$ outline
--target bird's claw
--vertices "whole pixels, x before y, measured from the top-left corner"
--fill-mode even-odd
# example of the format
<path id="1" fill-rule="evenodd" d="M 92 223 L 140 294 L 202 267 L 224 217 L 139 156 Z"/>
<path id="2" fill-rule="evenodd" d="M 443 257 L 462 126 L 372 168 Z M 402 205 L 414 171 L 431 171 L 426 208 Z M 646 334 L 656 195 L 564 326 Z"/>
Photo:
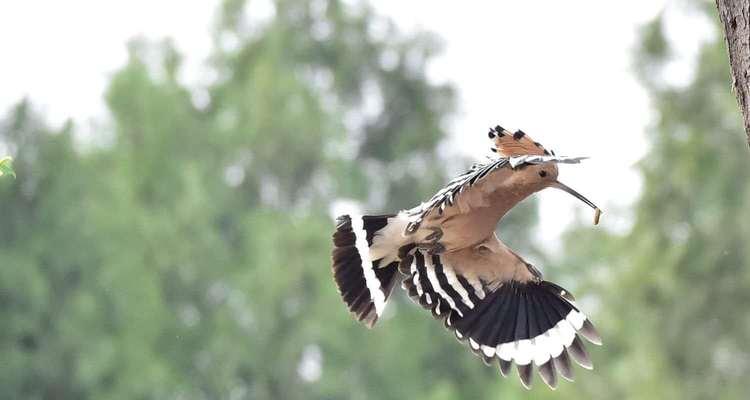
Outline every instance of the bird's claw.
<path id="1" fill-rule="evenodd" d="M 429 235 L 425 237 L 425 241 L 432 242 L 437 242 L 443 235 L 443 230 L 437 227 L 431 227 L 429 228 L 425 228 L 432 231 Z"/>
<path id="2" fill-rule="evenodd" d="M 439 242 L 443 235 L 443 231 L 438 227 L 425 228 L 433 231 L 429 235 L 425 237 L 425 241 L 417 244 L 416 246 L 421 249 L 425 250 L 428 254 L 432 255 L 441 253 L 445 251 L 445 246 Z"/>
<path id="3" fill-rule="evenodd" d="M 437 242 L 433 244 L 431 248 L 427 249 L 428 254 L 433 255 L 439 254 L 444 252 L 445 250 L 445 246 L 441 243 Z"/>

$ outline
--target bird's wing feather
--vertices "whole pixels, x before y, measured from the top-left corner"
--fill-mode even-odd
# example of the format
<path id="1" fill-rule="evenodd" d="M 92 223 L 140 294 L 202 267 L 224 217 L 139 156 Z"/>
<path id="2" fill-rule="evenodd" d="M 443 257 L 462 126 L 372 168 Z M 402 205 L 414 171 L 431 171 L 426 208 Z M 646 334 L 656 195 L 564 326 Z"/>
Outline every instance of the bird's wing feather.
<path id="1" fill-rule="evenodd" d="M 431 255 L 417 248 L 406 251 L 399 268 L 407 277 L 402 283 L 412 300 L 429 310 L 461 341 L 468 342 L 470 349 L 488 364 L 497 363 L 502 374 L 506 375 L 512 363 L 516 364 L 524 386 L 530 387 L 533 365 L 537 366 L 543 381 L 552 387 L 556 385 L 557 373 L 568 379 L 573 378 L 568 353 L 582 366 L 590 369 L 591 363 L 577 333 L 598 345 L 601 341 L 592 324 L 578 308 L 570 294 L 558 285 L 542 280 L 541 275 L 532 268 L 523 273 L 519 270 L 528 264 L 519 259 L 508 266 L 510 259 L 505 252 L 456 255 Z M 484 263 L 495 266 L 499 273 L 488 272 Z M 498 261 L 505 264 L 491 264 Z"/>
<path id="2" fill-rule="evenodd" d="M 506 177 L 510 175 L 515 169 L 526 165 L 539 164 L 548 162 L 565 163 L 578 163 L 586 157 L 572 157 L 549 155 L 518 155 L 507 158 L 503 157 L 491 159 L 484 163 L 476 163 L 466 172 L 453 179 L 426 202 L 412 209 L 407 211 L 413 220 L 406 227 L 406 234 L 415 232 L 426 218 L 431 214 L 441 215 L 448 209 L 452 207 L 458 207 L 458 212 L 467 214 L 472 208 L 488 206 L 486 195 L 494 191 Z"/>
<path id="3" fill-rule="evenodd" d="M 407 234 L 416 231 L 421 223 L 427 215 L 433 212 L 437 213 L 441 215 L 448 208 L 453 207 L 460 203 L 462 211 L 466 213 L 470 197 L 478 197 L 470 191 L 473 188 L 498 171 L 506 170 L 508 172 L 509 158 L 498 158 L 487 162 L 474 164 L 468 171 L 456 177 L 434 195 L 426 202 L 408 211 L 413 218 L 412 222 L 407 227 Z M 477 198 L 473 202 L 481 201 L 481 199 Z"/>

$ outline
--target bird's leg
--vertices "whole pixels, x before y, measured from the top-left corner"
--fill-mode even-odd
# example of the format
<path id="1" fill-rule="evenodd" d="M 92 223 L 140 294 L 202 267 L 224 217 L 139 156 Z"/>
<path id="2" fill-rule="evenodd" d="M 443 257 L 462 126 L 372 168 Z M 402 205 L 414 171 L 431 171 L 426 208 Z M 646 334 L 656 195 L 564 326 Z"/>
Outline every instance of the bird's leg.
<path id="1" fill-rule="evenodd" d="M 429 241 L 436 242 L 443 236 L 442 228 L 441 230 L 439 227 L 429 227 L 425 228 L 433 232 L 431 233 L 425 237 L 425 241 Z"/>
<path id="2" fill-rule="evenodd" d="M 433 232 L 425 237 L 423 242 L 417 243 L 416 242 L 416 246 L 421 249 L 426 250 L 430 254 L 437 254 L 441 253 L 445 250 L 445 246 L 439 242 L 443 235 L 443 231 L 438 227 L 428 227 L 424 229 L 427 229 Z"/>

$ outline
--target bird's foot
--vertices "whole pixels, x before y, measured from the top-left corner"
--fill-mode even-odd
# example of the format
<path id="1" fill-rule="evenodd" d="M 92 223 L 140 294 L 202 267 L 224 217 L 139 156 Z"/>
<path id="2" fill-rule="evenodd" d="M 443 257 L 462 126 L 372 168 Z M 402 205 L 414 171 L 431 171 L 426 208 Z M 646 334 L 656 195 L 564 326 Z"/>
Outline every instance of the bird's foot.
<path id="1" fill-rule="evenodd" d="M 432 255 L 441 253 L 445 251 L 445 246 L 439 242 L 443 235 L 443 231 L 438 227 L 431 227 L 426 229 L 433 231 L 425 237 L 424 242 L 417 243 L 416 246 L 420 249 L 426 250 L 428 254 Z"/>
<path id="2" fill-rule="evenodd" d="M 443 237 L 443 232 L 441 228 L 437 227 L 427 227 L 429 228 L 424 228 L 433 232 L 429 234 L 429 235 L 425 237 L 425 241 L 428 242 L 436 242 Z"/>

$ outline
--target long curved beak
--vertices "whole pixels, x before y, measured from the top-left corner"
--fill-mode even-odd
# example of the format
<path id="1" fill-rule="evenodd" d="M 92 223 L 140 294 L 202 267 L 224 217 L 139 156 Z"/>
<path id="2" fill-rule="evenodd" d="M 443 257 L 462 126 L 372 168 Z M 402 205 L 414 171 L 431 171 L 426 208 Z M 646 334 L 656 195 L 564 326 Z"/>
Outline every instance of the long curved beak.
<path id="1" fill-rule="evenodd" d="M 579 193 L 568 186 L 556 180 L 551 186 L 564 191 L 570 194 L 583 202 L 595 210 L 596 212 L 594 220 L 594 224 L 598 224 L 599 220 L 599 216 L 601 215 L 601 211 L 595 204 Z"/>
<path id="2" fill-rule="evenodd" d="M 583 202 L 589 206 L 594 209 L 599 209 L 596 205 L 585 197 L 573 189 L 566 185 L 556 180 L 552 185 L 552 187 L 562 190 L 570 194 Z"/>

